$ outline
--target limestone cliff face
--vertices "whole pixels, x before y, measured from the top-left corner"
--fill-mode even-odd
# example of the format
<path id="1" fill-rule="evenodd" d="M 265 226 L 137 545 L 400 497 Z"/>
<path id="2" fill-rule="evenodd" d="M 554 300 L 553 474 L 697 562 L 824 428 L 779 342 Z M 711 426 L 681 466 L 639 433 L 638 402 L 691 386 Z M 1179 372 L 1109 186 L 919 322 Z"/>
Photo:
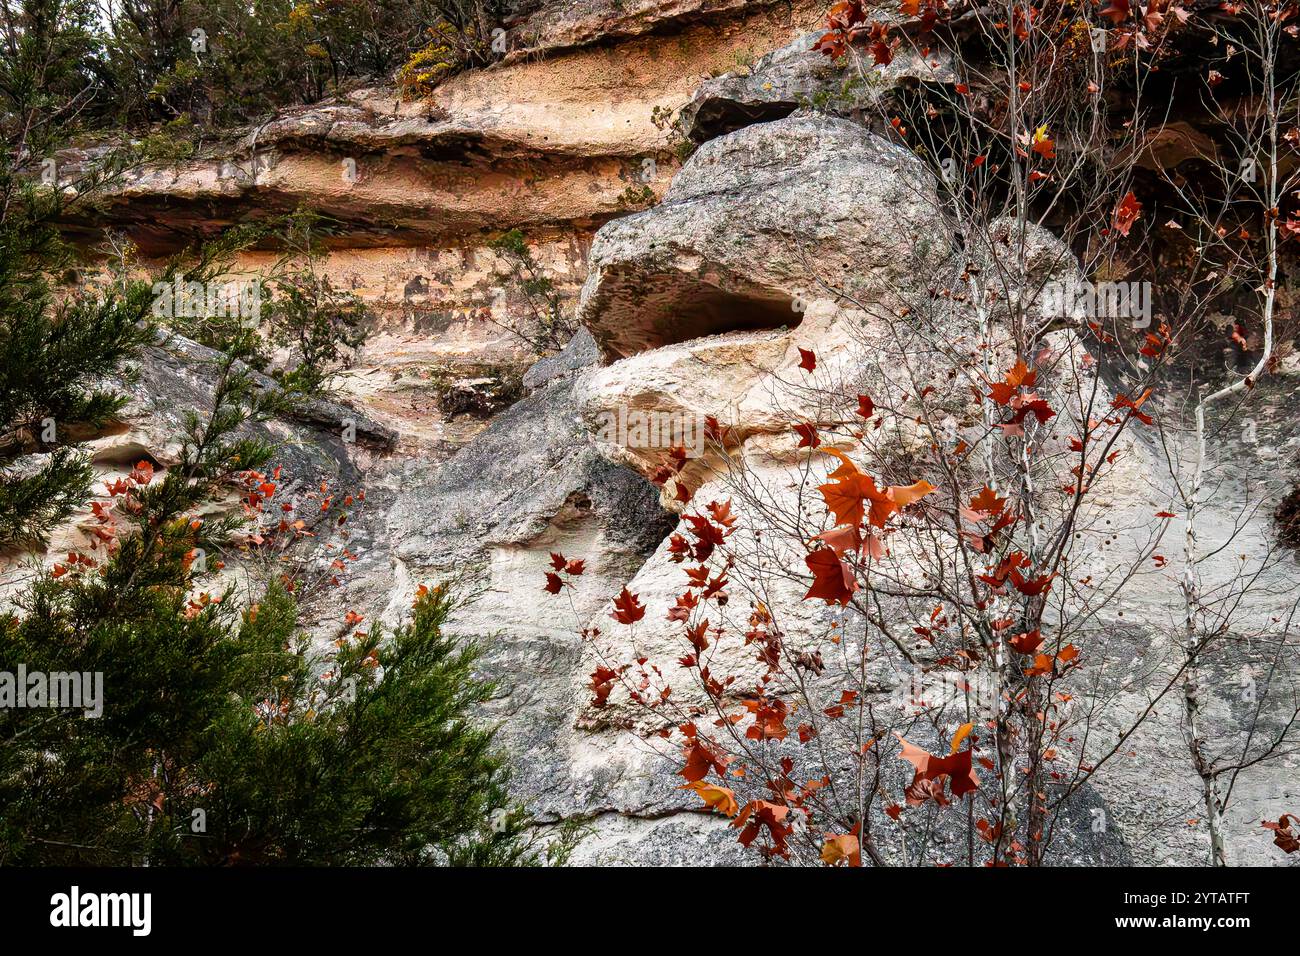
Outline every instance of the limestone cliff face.
<path id="1" fill-rule="evenodd" d="M 593 650 L 576 635 L 589 622 L 605 630 L 608 602 L 626 584 L 657 609 L 673 596 L 666 547 L 682 506 L 650 481 L 671 450 L 596 441 L 601 414 L 627 408 L 716 416 L 730 426 L 731 451 L 781 499 L 795 479 L 791 406 L 800 346 L 815 344 L 828 373 L 869 390 L 897 385 L 899 372 L 876 361 L 890 333 L 817 291 L 830 285 L 879 304 L 953 257 L 952 237 L 924 197 L 934 186 L 918 160 L 851 119 L 802 109 L 836 79 L 809 39 L 821 6 L 717 0 L 542 2 L 513 25 L 511 51 L 494 67 L 453 77 L 424 102 L 403 102 L 391 88 L 359 89 L 331 103 L 291 110 L 180 167 L 148 169 L 133 178 L 85 231 L 111 225 L 160 258 L 227 225 L 308 203 L 339 222 L 325 265 L 334 284 L 357 292 L 375 311 L 378 325 L 340 385 L 342 405 L 324 403 L 303 421 L 275 423 L 271 434 L 290 448 L 287 471 L 366 486 L 368 499 L 350 546 L 358 555 L 341 600 L 395 621 L 419 584 L 455 578 L 478 593 L 456 626 L 488 643 L 486 666 L 502 687 L 487 716 L 500 721 L 520 797 L 543 823 L 580 818 L 591 828 L 575 859 L 592 863 L 728 863 L 743 857 L 723 819 L 697 812 L 642 735 L 587 706 Z M 1065 852 L 1070 863 L 1195 862 L 1204 852 L 1190 827 L 1147 831 L 1144 820 L 1196 816 L 1194 779 L 1182 764 L 1178 711 L 1171 705 L 1134 745 L 1167 758 L 1121 770 L 1080 798 L 1078 836 Z M 145 453 L 166 466 L 177 426 L 170 409 L 203 401 L 194 345 L 172 341 L 145 356 L 152 387 L 140 389 L 121 433 L 100 439 L 94 454 L 107 475 Z M 513 305 L 500 294 L 502 263 L 487 241 L 513 227 L 523 231 L 533 256 L 571 302 L 583 329 L 563 352 L 539 362 L 500 325 Z M 1119 720 L 1143 706 L 1129 671 L 1168 666 L 1166 637 L 1177 581 L 1157 574 L 1103 626 Z M 1298 440 L 1289 401 L 1300 369 L 1291 357 L 1280 365 L 1249 440 L 1227 442 L 1215 464 L 1223 481 L 1243 480 L 1268 459 L 1289 468 Z M 1116 537 L 1140 538 L 1160 497 L 1154 457 L 1135 444 L 1127 471 L 1100 492 Z M 1296 808 L 1295 762 L 1253 782 L 1234 813 L 1241 825 Z M 540 590 L 550 551 L 587 559 L 570 607 Z M 726 496 L 727 480 L 720 462 L 701 458 L 681 474 L 697 497 Z M 507 380 L 518 383 L 482 413 L 466 414 L 448 399 L 448 385 L 489 390 Z M 1295 569 L 1278 565 L 1272 595 L 1248 610 L 1258 620 L 1286 611 Z M 673 652 L 659 622 L 648 624 L 641 653 L 668 660 Z M 1269 514 L 1258 513 L 1242 541 L 1269 548 Z M 1267 838 L 1244 840 L 1241 861 L 1268 861 Z M 909 64 L 898 61 L 873 96 L 909 79 Z M 1085 821 L 1102 807 L 1116 826 L 1095 835 Z M 817 422 L 851 421 L 852 409 L 818 408 Z M 601 638 L 608 654 L 626 653 L 612 633 Z M 248 253 L 241 264 L 256 270 L 270 254 Z M 357 441 L 340 439 L 346 422 L 357 424 Z M 675 128 L 654 121 L 665 113 L 681 115 Z M 882 670 L 877 685 L 888 695 L 893 678 Z M 1269 493 L 1288 490 L 1285 469 Z"/>
<path id="2" fill-rule="evenodd" d="M 213 236 L 228 226 L 306 204 L 337 222 L 328 269 L 335 285 L 355 290 L 383 319 L 344 389 L 400 423 L 403 439 L 427 450 L 463 439 L 465 428 L 442 423 L 428 380 L 523 372 L 527 351 L 491 320 L 505 318 L 498 259 L 485 245 L 489 235 L 516 228 L 525 232 L 537 263 L 563 291 L 574 294 L 586 276 L 586 252 L 595 228 L 660 198 L 678 165 L 684 134 L 655 122 L 687 104 L 700 84 L 785 45 L 822 15 L 816 4 L 685 0 L 679 3 L 545 3 L 510 27 L 511 52 L 494 67 L 460 74 L 437 87 L 430 99 L 407 102 L 392 87 L 360 88 L 332 102 L 290 110 L 206 149 L 192 161 L 138 171 L 117 191 L 98 220 L 69 224 L 89 232 L 107 224 L 128 234 L 146 256 L 166 257 L 196 238 Z M 72 176 L 83 156 L 60 157 L 60 168 Z M 248 255 L 250 269 L 271 258 Z"/>

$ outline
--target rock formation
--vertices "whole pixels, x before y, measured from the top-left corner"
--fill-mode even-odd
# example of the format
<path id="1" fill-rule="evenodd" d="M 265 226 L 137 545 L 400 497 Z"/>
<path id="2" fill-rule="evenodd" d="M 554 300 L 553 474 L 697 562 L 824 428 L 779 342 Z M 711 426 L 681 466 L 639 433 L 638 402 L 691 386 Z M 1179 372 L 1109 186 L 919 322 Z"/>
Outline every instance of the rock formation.
<path id="1" fill-rule="evenodd" d="M 586 863 L 731 863 L 744 858 L 725 822 L 682 794 L 646 726 L 629 726 L 617 695 L 600 714 L 588 707 L 593 650 L 577 634 L 587 624 L 604 630 L 595 646 L 621 653 L 607 604 L 625 585 L 661 616 L 676 591 L 666 549 L 685 508 L 670 485 L 651 484 L 677 442 L 629 447 L 600 434 L 619 408 L 715 419 L 727 429 L 727 453 L 776 496 L 788 498 L 802 463 L 794 423 L 852 421 L 852 410 L 801 402 L 800 347 L 817 349 L 821 375 L 872 391 L 906 384 L 886 361 L 892 332 L 830 290 L 887 309 L 900 290 L 930 280 L 956 253 L 923 164 L 858 121 L 861 101 L 815 105 L 837 89 L 837 67 L 810 47 L 821 7 L 732 0 L 542 5 L 512 27 L 517 42 L 498 65 L 448 79 L 428 102 L 402 102 L 391 88 L 357 90 L 335 102 L 289 111 L 190 162 L 140 172 L 96 219 L 69 224 L 74 230 L 123 229 L 157 258 L 229 224 L 308 201 L 340 223 L 325 265 L 335 285 L 354 290 L 377 312 L 377 328 L 341 382 L 339 405 L 323 404 L 305 421 L 272 423 L 267 434 L 286 445 L 286 472 L 365 486 L 368 498 L 350 544 L 361 555 L 344 586 L 347 603 L 396 621 L 419 583 L 456 579 L 472 596 L 456 626 L 487 643 L 485 666 L 501 687 L 486 717 L 500 721 L 519 796 L 544 826 L 575 819 L 590 829 L 574 860 Z M 1193 827 L 1150 828 L 1148 821 L 1197 817 L 1197 789 L 1183 757 L 1178 708 L 1169 705 L 1132 744 L 1157 760 L 1122 766 L 1081 797 L 1064 861 L 1096 864 L 1198 862 L 1205 852 Z M 91 445 L 106 477 L 144 456 L 164 467 L 173 459 L 178 407 L 204 405 L 203 359 L 193 344 L 171 342 L 154 349 L 122 430 Z M 506 228 L 523 229 L 533 255 L 571 301 L 583 329 L 563 353 L 537 361 L 492 319 L 504 319 L 499 260 L 487 240 Z M 1164 641 L 1177 608 L 1177 581 L 1166 571 L 1114 605 L 1097 629 L 1119 720 L 1144 706 L 1134 672 L 1170 666 Z M 1289 491 L 1297 438 L 1291 400 L 1300 370 L 1292 353 L 1261 388 L 1250 439 L 1232 434 L 1215 453 L 1218 482 L 1248 481 L 1265 463 L 1274 499 Z M 1155 457 L 1137 443 L 1126 471 L 1101 491 L 1102 509 L 1116 541 L 1141 539 L 1163 494 Z M 1241 831 L 1240 862 L 1269 862 L 1268 840 L 1248 824 L 1295 808 L 1299 776 L 1293 759 L 1249 783 L 1233 814 Z M 727 466 L 714 454 L 690 458 L 678 479 L 697 503 L 730 496 Z M 570 605 L 540 590 L 551 551 L 587 560 Z M 519 382 L 519 400 L 487 401 L 485 414 L 457 413 L 446 385 L 491 391 L 505 379 Z M 1274 568 L 1273 596 L 1249 608 L 1253 621 L 1287 612 L 1295 565 Z M 664 625 L 647 617 L 640 652 L 664 662 L 675 656 Z M 1271 547 L 1271 514 L 1254 513 L 1239 546 Z M 869 96 L 915 80 L 916 70 L 900 59 Z M 1113 824 L 1102 836 L 1087 827 L 1091 810 L 1102 810 Z M 895 693 L 898 676 L 880 671 L 881 699 Z M 342 442 L 338 424 L 353 417 L 358 440 Z M 798 612 L 821 619 L 833 611 L 809 601 Z M 676 127 L 655 123 L 656 108 L 679 117 Z M 247 253 L 240 264 L 255 270 L 268 254 Z M 1230 657 L 1217 665 L 1226 683 L 1238 667 Z M 770 560 L 799 564 L 773 542 Z M 1211 508 L 1212 527 L 1234 519 Z M 76 528 L 52 545 L 66 550 Z"/>

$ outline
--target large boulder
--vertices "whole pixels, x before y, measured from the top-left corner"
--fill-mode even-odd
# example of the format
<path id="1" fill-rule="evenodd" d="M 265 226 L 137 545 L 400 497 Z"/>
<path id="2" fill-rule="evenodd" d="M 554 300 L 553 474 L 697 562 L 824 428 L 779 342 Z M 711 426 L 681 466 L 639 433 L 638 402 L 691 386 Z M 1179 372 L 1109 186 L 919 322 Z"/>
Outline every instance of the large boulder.
<path id="1" fill-rule="evenodd" d="M 938 256 L 949 241 L 935 218 L 931 177 L 916 157 L 848 121 L 812 114 L 800 114 L 711 140 L 690 157 L 658 207 L 608 224 L 599 231 L 589 253 L 589 274 L 580 299 L 577 317 L 591 332 L 607 358 L 624 358 L 649 349 L 720 333 L 796 326 L 805 302 L 824 296 L 823 285 L 875 300 L 909 278 L 904 250 L 930 244 Z"/>
<path id="2" fill-rule="evenodd" d="M 706 80 L 676 117 L 683 135 L 698 143 L 757 123 L 782 118 L 802 108 L 813 108 L 844 117 L 880 113 L 895 91 L 922 83 L 955 84 L 956 80 L 949 52 L 934 49 L 924 60 L 912 49 L 900 49 L 889 64 L 868 69 L 860 79 L 844 60 L 836 61 L 814 47 L 824 31 L 803 34 L 787 45 L 758 59 L 751 67 Z"/>

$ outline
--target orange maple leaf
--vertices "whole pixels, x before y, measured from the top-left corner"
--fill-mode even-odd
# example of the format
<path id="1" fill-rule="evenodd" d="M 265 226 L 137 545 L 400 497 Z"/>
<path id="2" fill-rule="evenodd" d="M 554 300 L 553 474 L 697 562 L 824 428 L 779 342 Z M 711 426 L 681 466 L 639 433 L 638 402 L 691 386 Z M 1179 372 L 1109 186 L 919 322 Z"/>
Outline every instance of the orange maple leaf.
<path id="1" fill-rule="evenodd" d="M 727 788 L 698 781 L 684 784 L 680 789 L 690 789 L 697 793 L 707 806 L 729 817 L 735 817 L 739 811 L 739 806 L 735 798 L 734 791 Z"/>
<path id="2" fill-rule="evenodd" d="M 900 758 L 912 764 L 916 772 L 910 790 L 915 792 L 920 781 L 934 781 L 943 776 L 949 777 L 952 795 L 958 798 L 979 788 L 980 782 L 972 767 L 972 751 L 968 749 L 939 758 L 895 733 L 901 745 Z M 909 796 L 909 804 L 914 801 Z M 918 804 L 924 800 L 915 800 Z"/>
<path id="3" fill-rule="evenodd" d="M 851 867 L 861 867 L 861 861 L 859 841 L 856 835 L 850 834 L 827 836 L 821 852 L 821 860 L 829 866 L 835 866 L 844 862 Z"/>
<path id="4" fill-rule="evenodd" d="M 899 508 L 907 507 L 934 491 L 934 487 L 924 480 L 920 480 L 908 486 L 890 486 L 886 492 Z"/>
<path id="5" fill-rule="evenodd" d="M 970 503 L 971 511 L 992 515 L 999 514 L 1002 510 L 1006 503 L 1006 499 L 1000 497 L 991 489 L 986 486 Z"/>
<path id="6" fill-rule="evenodd" d="M 1056 157 L 1054 140 L 1048 136 L 1046 126 L 1038 128 L 1033 135 L 1031 149 L 1045 159 L 1053 159 Z"/>

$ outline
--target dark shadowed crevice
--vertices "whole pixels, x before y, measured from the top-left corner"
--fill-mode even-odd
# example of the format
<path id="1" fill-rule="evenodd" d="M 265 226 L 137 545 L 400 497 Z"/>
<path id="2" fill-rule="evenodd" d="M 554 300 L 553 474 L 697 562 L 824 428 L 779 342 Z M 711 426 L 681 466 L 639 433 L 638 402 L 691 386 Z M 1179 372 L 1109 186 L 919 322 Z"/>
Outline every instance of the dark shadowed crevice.
<path id="1" fill-rule="evenodd" d="M 743 103 L 733 99 L 719 98 L 702 102 L 695 109 L 689 125 L 689 139 L 698 144 L 755 124 L 779 120 L 791 115 L 799 106 L 798 102 L 782 101 L 756 103 Z"/>
<path id="2" fill-rule="evenodd" d="M 639 353 L 697 339 L 729 333 L 746 333 L 797 327 L 803 318 L 790 295 L 769 288 L 722 286 L 678 273 L 655 273 L 609 279 L 608 292 L 618 285 L 618 292 L 610 296 L 619 304 L 598 311 L 599 325 L 590 329 L 608 359 L 626 358 Z"/>
<path id="3" fill-rule="evenodd" d="M 658 347 L 718 334 L 778 329 L 797 325 L 803 316 L 794 310 L 792 300 L 783 296 L 764 296 L 754 293 L 738 294 L 703 284 L 692 288 L 671 307 L 675 316 L 670 324 L 658 323 L 659 333 L 651 347 Z"/>

